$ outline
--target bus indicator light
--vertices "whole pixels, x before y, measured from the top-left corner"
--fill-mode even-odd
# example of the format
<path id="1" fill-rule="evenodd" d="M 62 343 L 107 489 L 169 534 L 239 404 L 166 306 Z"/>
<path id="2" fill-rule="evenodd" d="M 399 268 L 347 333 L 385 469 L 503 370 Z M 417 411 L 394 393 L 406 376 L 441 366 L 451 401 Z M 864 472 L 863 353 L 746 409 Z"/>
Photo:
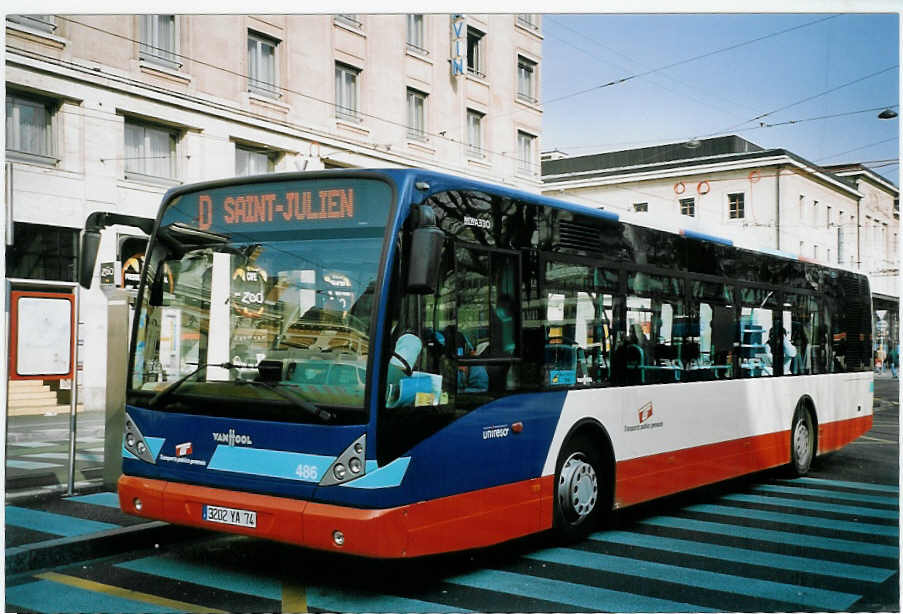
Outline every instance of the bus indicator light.
<path id="1" fill-rule="evenodd" d="M 515 434 L 520 433 L 522 432 L 524 427 L 522 422 L 518 421 L 519 422 L 516 422 L 511 425 L 511 429 Z"/>

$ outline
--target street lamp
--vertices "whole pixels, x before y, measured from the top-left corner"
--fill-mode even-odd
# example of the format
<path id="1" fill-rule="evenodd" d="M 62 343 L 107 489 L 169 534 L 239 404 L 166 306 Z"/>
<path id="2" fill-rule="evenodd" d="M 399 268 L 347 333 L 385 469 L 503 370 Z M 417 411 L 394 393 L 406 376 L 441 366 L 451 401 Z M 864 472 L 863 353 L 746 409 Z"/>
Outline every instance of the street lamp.
<path id="1" fill-rule="evenodd" d="M 898 113 L 888 108 L 879 113 L 878 118 L 881 119 L 892 119 L 897 117 Z"/>

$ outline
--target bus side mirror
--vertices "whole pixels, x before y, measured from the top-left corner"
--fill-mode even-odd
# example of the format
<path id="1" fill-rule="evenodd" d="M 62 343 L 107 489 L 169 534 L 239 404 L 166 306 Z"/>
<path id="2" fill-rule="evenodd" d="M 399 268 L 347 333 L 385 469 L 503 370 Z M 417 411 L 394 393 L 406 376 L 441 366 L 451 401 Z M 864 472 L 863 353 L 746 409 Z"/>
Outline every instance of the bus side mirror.
<path id="1" fill-rule="evenodd" d="M 436 289 L 442 249 L 445 237 L 444 232 L 436 226 L 419 227 L 413 231 L 409 259 L 407 291 L 412 294 L 433 294 Z"/>
<path id="2" fill-rule="evenodd" d="M 79 282 L 82 287 L 86 289 L 90 289 L 93 279 L 93 274 L 100 243 L 100 232 L 95 230 L 86 230 L 82 232 L 79 260 Z"/>

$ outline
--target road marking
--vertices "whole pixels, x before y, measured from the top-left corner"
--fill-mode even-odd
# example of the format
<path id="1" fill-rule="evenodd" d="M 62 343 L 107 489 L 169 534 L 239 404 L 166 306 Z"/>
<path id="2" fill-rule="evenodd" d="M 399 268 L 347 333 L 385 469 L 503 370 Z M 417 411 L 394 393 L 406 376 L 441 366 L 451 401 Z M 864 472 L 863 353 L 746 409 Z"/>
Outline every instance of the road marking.
<path id="1" fill-rule="evenodd" d="M 282 589 L 281 612 L 285 613 L 292 612 L 308 612 L 305 587 L 300 585 L 283 581 Z"/>
<path id="2" fill-rule="evenodd" d="M 275 579 L 260 577 L 245 573 L 216 567 L 212 565 L 200 565 L 187 561 L 158 556 L 134 560 L 117 564 L 116 566 L 138 572 L 176 580 L 185 581 L 205 586 L 277 601 L 282 599 L 282 585 Z"/>
<path id="3" fill-rule="evenodd" d="M 720 498 L 721 501 L 730 501 L 769 505 L 783 507 L 850 515 L 877 519 L 896 520 L 900 517 L 896 510 L 879 509 L 847 505 L 822 503 L 805 499 L 795 499 L 784 496 L 772 496 L 741 494 L 728 494 Z"/>
<path id="4" fill-rule="evenodd" d="M 896 572 L 892 570 L 802 557 L 713 544 L 624 531 L 606 531 L 591 535 L 590 539 L 595 541 L 661 550 L 683 554 L 773 568 L 880 583 Z"/>
<path id="5" fill-rule="evenodd" d="M 833 486 L 851 488 L 863 490 L 877 491 L 893 493 L 899 493 L 899 487 L 891 485 L 856 482 L 843 481 L 809 477 L 802 477 L 789 480 L 780 480 L 778 482 L 794 484 L 792 483 L 812 484 L 827 487 Z"/>
<path id="6" fill-rule="evenodd" d="M 766 511 L 746 508 L 708 504 L 696 504 L 685 507 L 683 511 L 707 513 L 722 515 L 736 516 L 741 515 L 747 518 L 781 523 L 799 526 L 803 526 L 826 529 L 834 531 L 843 531 L 868 534 L 874 534 L 892 537 L 899 537 L 898 527 L 834 520 L 817 517 Z"/>
<path id="7" fill-rule="evenodd" d="M 33 448 L 48 447 L 58 445 L 53 443 L 40 441 L 23 441 L 21 442 L 10 442 L 9 445 L 11 447 L 18 447 Z"/>
<path id="8" fill-rule="evenodd" d="M 65 612 L 117 612 L 123 614 L 140 614 L 147 613 L 172 614 L 173 608 L 163 607 L 90 591 L 89 589 L 65 586 L 46 580 L 40 580 L 5 588 L 6 612 L 21 609 L 34 612 L 56 613 Z"/>
<path id="9" fill-rule="evenodd" d="M 44 453 L 36 453 L 24 455 L 25 458 L 35 458 L 57 460 L 66 460 L 70 457 L 68 453 L 59 453 L 48 452 Z M 98 456 L 98 455 L 83 453 L 79 453 L 75 455 L 77 461 L 88 462 L 103 462 L 103 455 Z"/>
<path id="10" fill-rule="evenodd" d="M 84 495 L 64 498 L 65 501 L 72 501 L 97 505 L 118 509 L 120 508 L 118 495 L 116 493 L 108 492 L 101 492 L 88 495 Z"/>
<path id="11" fill-rule="evenodd" d="M 812 548 L 857 554 L 897 559 L 900 551 L 896 546 L 892 546 L 810 535 L 765 529 L 678 517 L 659 516 L 638 521 L 644 525 L 693 531 L 724 536 L 724 535 L 747 539 Z"/>
<path id="12" fill-rule="evenodd" d="M 57 583 L 110 596 L 157 606 L 171 610 L 190 612 L 226 614 L 223 610 L 214 609 L 207 606 L 174 600 L 150 594 L 101 583 L 90 580 L 65 575 L 54 572 L 38 573 L 35 577 Z"/>
<path id="13" fill-rule="evenodd" d="M 593 611 L 626 612 L 708 612 L 714 610 L 694 605 L 635 594 L 529 575 L 489 569 L 477 571 L 446 579 L 446 582 L 485 590 L 562 603 Z M 532 553 L 526 557 L 542 559 L 540 553 Z"/>
<path id="14" fill-rule="evenodd" d="M 893 445 L 898 443 L 894 441 L 872 440 L 874 441 L 856 440 L 849 443 L 849 445 Z"/>
<path id="15" fill-rule="evenodd" d="M 52 534 L 69 537 L 97 532 L 106 530 L 119 528 L 119 525 L 84 519 L 32 509 L 13 506 L 6 506 L 5 510 L 6 516 L 6 524 L 20 527 L 33 529 Z"/>
<path id="16" fill-rule="evenodd" d="M 469 610 L 435 603 L 359 590 L 319 586 L 309 588 L 307 592 L 308 606 L 316 608 L 336 612 L 469 612 Z"/>
<path id="17" fill-rule="evenodd" d="M 143 573 L 273 600 L 280 601 L 285 598 L 285 586 L 274 579 L 216 567 L 212 564 L 200 565 L 191 562 L 160 557 L 150 557 L 117 564 L 116 566 Z M 379 611 L 396 612 L 442 612 L 450 610 L 464 611 L 445 605 L 372 592 L 309 586 L 305 591 L 306 605 L 304 611 L 311 607 L 331 611 L 345 612 L 358 611 L 375 612 Z"/>
<path id="18" fill-rule="evenodd" d="M 781 601 L 810 607 L 837 610 L 847 609 L 862 596 L 852 594 L 808 587 L 659 563 L 566 548 L 552 548 L 525 555 L 526 558 L 631 576 L 635 578 L 652 579 L 699 588 L 727 592 L 757 598 Z"/>
<path id="19" fill-rule="evenodd" d="M 852 493 L 841 491 L 811 488 L 802 488 L 769 484 L 763 484 L 754 486 L 752 490 L 760 492 L 786 493 L 796 495 L 814 495 L 828 498 L 854 501 L 862 503 L 874 503 L 893 506 L 899 504 L 899 498 L 897 494 L 879 495 L 865 495 L 858 493 Z"/>
<path id="20" fill-rule="evenodd" d="M 13 459 L 6 462 L 7 467 L 13 467 L 13 468 L 29 470 L 54 468 L 54 469 L 63 467 L 61 465 L 48 463 L 28 461 L 22 461 Z"/>

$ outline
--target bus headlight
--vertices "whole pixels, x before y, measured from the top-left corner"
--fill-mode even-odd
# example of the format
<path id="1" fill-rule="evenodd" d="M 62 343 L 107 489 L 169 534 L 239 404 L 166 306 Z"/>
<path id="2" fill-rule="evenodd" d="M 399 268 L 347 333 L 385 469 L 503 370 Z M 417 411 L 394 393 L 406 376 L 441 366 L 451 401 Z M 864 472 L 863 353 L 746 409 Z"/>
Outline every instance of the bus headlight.
<path id="1" fill-rule="evenodd" d="M 339 463 L 333 467 L 333 472 L 337 480 L 341 481 L 345 479 L 346 473 L 345 466 Z"/>
<path id="2" fill-rule="evenodd" d="M 123 445 L 126 450 L 140 460 L 153 464 L 156 461 L 144 439 L 144 437 L 128 413 L 126 413 L 125 419 Z"/>
<path id="3" fill-rule="evenodd" d="M 366 473 L 365 455 L 366 449 L 366 434 L 363 434 L 351 443 L 335 460 L 325 473 L 318 485 L 323 486 L 329 486 L 341 484 L 360 477 Z"/>

